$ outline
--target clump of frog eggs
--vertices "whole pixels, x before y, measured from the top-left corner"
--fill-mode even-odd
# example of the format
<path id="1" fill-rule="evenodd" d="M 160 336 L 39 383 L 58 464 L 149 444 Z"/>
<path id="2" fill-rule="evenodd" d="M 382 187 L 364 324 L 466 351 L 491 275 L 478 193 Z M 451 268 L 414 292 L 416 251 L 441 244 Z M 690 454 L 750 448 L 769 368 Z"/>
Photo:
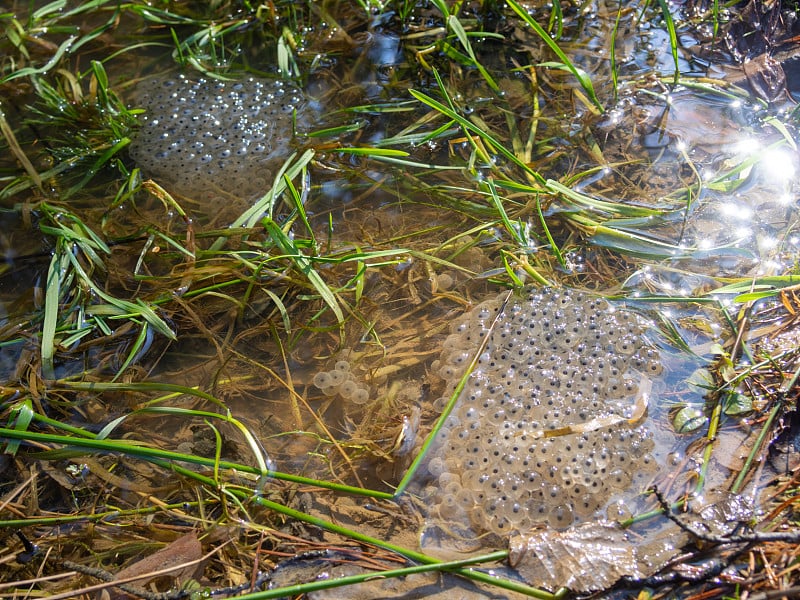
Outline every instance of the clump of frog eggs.
<path id="1" fill-rule="evenodd" d="M 480 351 L 478 361 L 449 417 L 439 431 L 427 459 L 427 481 L 421 493 L 427 504 L 434 506 L 431 517 L 453 522 L 466 522 L 476 530 L 505 535 L 541 524 L 562 529 L 592 516 L 654 468 L 653 441 L 643 425 L 651 379 L 663 370 L 658 353 L 644 338 L 646 323 L 639 315 L 583 293 L 566 290 L 529 290 L 521 296 L 502 294 L 479 305 L 453 327 L 439 360 L 432 366 L 446 382 L 446 392 L 436 405 L 443 409 L 472 359 Z"/>
<path id="2" fill-rule="evenodd" d="M 224 190 L 241 199 L 263 194 L 270 188 L 273 167 L 280 164 L 289 154 L 295 116 L 301 116 L 305 105 L 301 92 L 290 84 L 277 80 L 250 78 L 240 81 L 220 81 L 201 78 L 193 81 L 182 74 L 175 77 L 158 78 L 145 82 L 137 88 L 136 104 L 144 109 L 140 129 L 129 147 L 129 153 L 145 173 L 184 195 L 202 195 L 210 190 Z"/>
<path id="3" fill-rule="evenodd" d="M 360 405 L 367 403 L 369 399 L 369 390 L 357 381 L 350 369 L 350 362 L 342 360 L 336 362 L 334 368 L 330 371 L 320 371 L 315 374 L 312 381 L 314 385 L 318 388 L 327 396 L 334 396 L 338 394 L 344 399 Z"/>

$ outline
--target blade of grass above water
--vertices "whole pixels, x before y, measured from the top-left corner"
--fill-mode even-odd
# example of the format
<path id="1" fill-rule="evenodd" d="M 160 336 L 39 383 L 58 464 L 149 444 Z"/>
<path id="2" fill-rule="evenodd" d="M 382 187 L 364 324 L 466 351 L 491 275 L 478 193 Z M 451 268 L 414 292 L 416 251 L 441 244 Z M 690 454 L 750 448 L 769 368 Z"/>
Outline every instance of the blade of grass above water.
<path id="1" fill-rule="evenodd" d="M 605 110 L 602 104 L 597 97 L 591 79 L 586 72 L 574 65 L 554 40 L 516 0 L 507 0 L 508 4 L 517 15 L 534 30 L 537 35 L 558 57 L 565 66 L 576 78 L 592 102 L 601 113 Z"/>
<path id="2" fill-rule="evenodd" d="M 662 13 L 670 40 L 670 48 L 674 66 L 674 73 L 673 84 L 677 85 L 680 78 L 680 66 L 678 50 L 679 46 L 677 34 L 674 21 L 669 6 L 665 0 L 657 0 Z"/>

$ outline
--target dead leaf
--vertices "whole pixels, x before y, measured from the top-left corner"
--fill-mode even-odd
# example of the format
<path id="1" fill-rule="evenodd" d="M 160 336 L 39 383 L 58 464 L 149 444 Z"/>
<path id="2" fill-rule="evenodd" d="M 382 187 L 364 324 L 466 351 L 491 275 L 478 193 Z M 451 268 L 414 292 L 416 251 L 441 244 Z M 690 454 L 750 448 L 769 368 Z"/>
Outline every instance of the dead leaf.
<path id="1" fill-rule="evenodd" d="M 563 587 L 582 593 L 606 589 L 625 576 L 641 578 L 636 549 L 625 533 L 616 523 L 602 521 L 593 523 L 586 523 L 561 531 L 547 529 L 535 530 L 528 534 L 511 537 L 509 545 L 509 564 L 531 585 L 553 590 Z"/>
<path id="2" fill-rule="evenodd" d="M 136 581 L 136 585 L 142 586 L 153 579 L 152 573 L 165 570 L 171 567 L 178 567 L 187 563 L 192 563 L 181 569 L 177 569 L 169 575 L 178 580 L 192 579 L 201 566 L 196 563 L 202 556 L 202 548 L 195 532 L 192 531 L 174 541 L 164 548 L 138 561 L 118 572 L 115 576 L 116 580 L 129 579 L 141 574 L 142 578 Z"/>
<path id="3" fill-rule="evenodd" d="M 743 63 L 742 67 L 749 83 L 755 94 L 767 102 L 774 102 L 783 94 L 786 88 L 786 76 L 781 63 L 765 53 Z"/>

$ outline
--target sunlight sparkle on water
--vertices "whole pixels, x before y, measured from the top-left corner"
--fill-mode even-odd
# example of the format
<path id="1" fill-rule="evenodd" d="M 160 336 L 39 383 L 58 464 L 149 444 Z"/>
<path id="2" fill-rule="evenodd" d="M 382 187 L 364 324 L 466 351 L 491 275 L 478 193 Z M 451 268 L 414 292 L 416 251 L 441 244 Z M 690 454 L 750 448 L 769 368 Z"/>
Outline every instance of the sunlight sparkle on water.
<path id="1" fill-rule="evenodd" d="M 788 183 L 794 179 L 796 170 L 794 154 L 786 147 L 769 148 L 764 152 L 761 160 L 761 164 L 765 171 L 768 177 L 778 183 Z"/>
<path id="2" fill-rule="evenodd" d="M 779 243 L 779 239 L 775 237 L 765 236 L 758 236 L 758 241 L 759 247 L 762 251 L 766 252 L 772 250 L 777 247 Z"/>
<path id="3" fill-rule="evenodd" d="M 761 147 L 760 143 L 756 138 L 744 137 L 735 144 L 733 149 L 735 153 L 743 158 L 751 155 L 759 151 Z"/>
<path id="4" fill-rule="evenodd" d="M 753 212 L 751 208 L 736 202 L 728 202 L 720 205 L 719 211 L 722 216 L 732 219 L 742 221 L 750 220 L 753 216 Z"/>
<path id="5" fill-rule="evenodd" d="M 758 268 L 758 275 L 771 275 L 777 273 L 781 273 L 785 268 L 783 264 L 777 261 L 773 260 L 768 260 L 761 263 Z"/>

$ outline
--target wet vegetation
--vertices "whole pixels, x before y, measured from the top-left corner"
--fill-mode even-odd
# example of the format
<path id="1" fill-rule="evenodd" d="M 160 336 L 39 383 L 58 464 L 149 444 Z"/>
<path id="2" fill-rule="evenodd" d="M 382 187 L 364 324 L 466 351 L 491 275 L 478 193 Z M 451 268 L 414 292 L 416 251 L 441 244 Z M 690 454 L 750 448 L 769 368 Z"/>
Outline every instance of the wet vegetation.
<path id="1" fill-rule="evenodd" d="M 467 597 L 563 597 L 567 580 L 543 590 L 529 556 L 573 543 L 569 532 L 510 544 L 506 539 L 453 555 L 419 547 L 425 509 L 410 486 L 470 371 L 442 407 L 434 401 L 443 386 L 432 367 L 452 322 L 487 297 L 533 285 L 577 288 L 622 304 L 649 319 L 666 373 L 649 407 L 661 469 L 642 486 L 635 506 L 610 509 L 606 516 L 644 539 L 670 522 L 683 536 L 673 555 L 652 554 L 651 573 L 610 573 L 570 588 L 627 597 L 776 597 L 798 593 L 800 442 L 797 417 L 799 291 L 796 6 L 789 2 L 594 3 L 497 1 L 203 2 L 81 2 L 16 2 L 0 15 L 0 419 L 0 590 L 10 596 L 87 596 L 101 588 L 145 598 L 239 594 L 246 597 L 358 597 L 444 597 L 456 587 Z M 144 117 L 136 86 L 180 75 L 209 81 L 284 80 L 303 90 L 315 117 L 284 119 L 289 146 L 257 197 L 243 199 L 221 174 L 216 195 L 186 194 L 141 169 L 128 152 Z M 603 553 L 617 543 L 620 528 L 590 523 Z"/>

